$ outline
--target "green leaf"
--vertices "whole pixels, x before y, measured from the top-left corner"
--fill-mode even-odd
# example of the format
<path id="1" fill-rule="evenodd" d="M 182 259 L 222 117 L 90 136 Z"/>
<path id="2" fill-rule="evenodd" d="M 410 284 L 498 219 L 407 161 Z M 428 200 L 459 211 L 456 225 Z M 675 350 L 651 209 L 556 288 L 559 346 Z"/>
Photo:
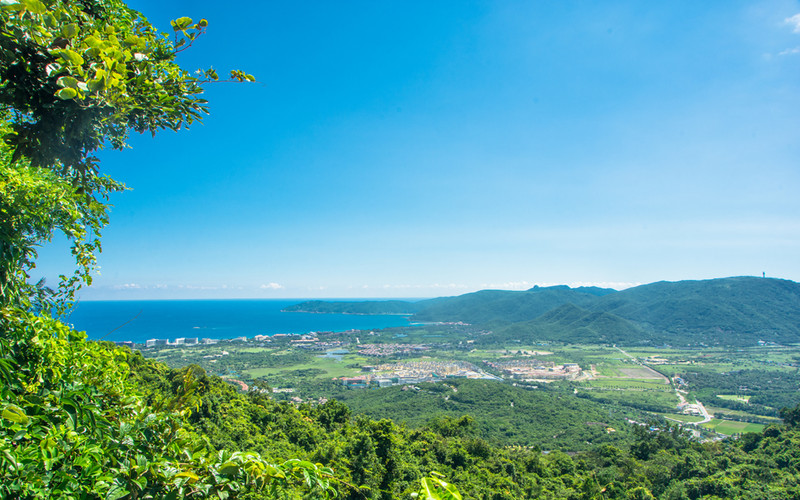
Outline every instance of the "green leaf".
<path id="1" fill-rule="evenodd" d="M 77 96 L 78 92 L 76 89 L 67 87 L 60 90 L 55 93 L 56 97 L 63 100 L 67 100 L 75 98 Z"/>
<path id="2" fill-rule="evenodd" d="M 88 88 L 91 92 L 94 92 L 102 90 L 105 88 L 105 82 L 103 78 L 95 78 L 87 82 Z"/>
<path id="3" fill-rule="evenodd" d="M 63 76 L 58 79 L 56 83 L 59 87 L 66 88 L 70 88 L 77 89 L 78 85 L 78 80 L 73 77 L 67 76 Z"/>
<path id="4" fill-rule="evenodd" d="M 16 405 L 10 404 L 3 410 L 2 414 L 2 418 L 6 419 L 19 424 L 26 425 L 28 424 L 29 420 L 27 416 L 23 410 Z"/>
<path id="5" fill-rule="evenodd" d="M 109 491 L 106 495 L 105 500 L 117 500 L 129 494 L 129 491 L 119 484 L 115 484 Z"/>
<path id="6" fill-rule="evenodd" d="M 182 17 L 170 22 L 174 31 L 179 31 L 183 30 L 188 27 L 192 23 L 192 19 L 188 17 Z"/>
<path id="7" fill-rule="evenodd" d="M 238 473 L 240 468 L 238 463 L 232 462 L 226 462 L 219 467 L 219 472 L 223 474 L 230 475 L 234 475 Z"/>
<path id="8" fill-rule="evenodd" d="M 0 0 L 0 7 L 5 10 L 14 11 L 20 11 L 26 7 L 19 2 L 15 0 Z"/>
<path id="9" fill-rule="evenodd" d="M 190 479 L 190 481 L 196 481 L 200 479 L 201 478 L 194 473 L 190 471 L 184 471 L 179 473 L 174 477 L 182 478 L 185 477 Z"/>
<path id="10" fill-rule="evenodd" d="M 76 36 L 79 32 L 79 26 L 75 23 L 69 23 L 71 24 L 64 25 L 61 29 L 61 34 L 66 38 L 72 38 Z"/>
<path id="11" fill-rule="evenodd" d="M 47 11 L 46 5 L 39 0 L 22 0 L 22 3 L 26 9 L 30 12 L 34 14 L 41 14 Z"/>
<path id="12" fill-rule="evenodd" d="M 58 51 L 58 55 L 67 62 L 74 66 L 82 66 L 84 62 L 83 57 L 79 54 L 69 49 L 65 49 Z"/>

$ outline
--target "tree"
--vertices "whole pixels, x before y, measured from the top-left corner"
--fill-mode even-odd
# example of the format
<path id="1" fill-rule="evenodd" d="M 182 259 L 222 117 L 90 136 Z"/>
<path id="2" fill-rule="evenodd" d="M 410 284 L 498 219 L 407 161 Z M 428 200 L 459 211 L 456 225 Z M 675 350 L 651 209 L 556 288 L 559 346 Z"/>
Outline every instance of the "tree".
<path id="1" fill-rule="evenodd" d="M 202 72 L 203 81 L 182 70 L 174 61 L 178 49 L 192 44 L 208 25 L 184 17 L 173 22 L 174 40 L 158 32 L 143 16 L 117 0 L 1 0 L 0 5 L 0 171 L 0 403 L 0 498 L 224 498 L 252 492 L 271 498 L 309 494 L 326 498 L 331 491 L 332 470 L 296 458 L 274 464 L 257 454 L 215 450 L 187 424 L 187 418 L 197 405 L 195 371 L 187 371 L 178 395 L 169 401 L 149 406 L 130 381 L 124 353 L 110 345 L 94 342 L 50 316 L 69 307 L 77 287 L 90 282 L 102 227 L 108 222 L 106 196 L 124 186 L 100 174 L 94 152 L 106 144 L 123 149 L 129 131 L 177 130 L 199 119 L 206 111 L 201 82 L 218 79 L 213 69 Z M 36 246 L 50 239 L 59 230 L 71 241 L 77 269 L 71 276 L 63 276 L 56 292 L 29 282 L 29 271 L 35 266 Z M 230 75 L 235 81 L 253 80 L 252 76 L 236 70 Z"/>
<path id="2" fill-rule="evenodd" d="M 56 229 L 62 231 L 73 243 L 77 272 L 63 279 L 52 305 L 68 303 L 77 287 L 90 282 L 95 252 L 100 250 L 99 232 L 107 222 L 107 195 L 124 188 L 121 184 L 100 175 L 96 151 L 108 144 L 117 150 L 125 147 L 129 131 L 155 133 L 162 129 L 179 130 L 201 119 L 208 111 L 202 95 L 204 83 L 219 79 L 213 68 L 191 75 L 175 62 L 177 53 L 189 47 L 205 30 L 209 22 L 182 17 L 172 22 L 173 36 L 165 35 L 149 24 L 146 18 L 119 0 L 1 0 L 0 5 L 0 127 L 5 147 L 0 153 L 3 169 L 1 181 L 5 188 L 2 203 L 2 246 L 3 268 L 0 272 L 0 305 L 21 304 L 25 295 L 41 301 L 48 290 L 27 283 L 27 273 L 34 265 L 36 243 L 48 240 Z M 231 80 L 254 81 L 253 76 L 237 70 L 231 72 Z M 36 197 L 39 189 L 45 189 L 46 199 L 32 204 L 26 193 Z"/>
<path id="3" fill-rule="evenodd" d="M 780 416 L 783 420 L 786 425 L 792 427 L 800 427 L 800 403 L 793 408 L 784 407 L 780 411 Z"/>

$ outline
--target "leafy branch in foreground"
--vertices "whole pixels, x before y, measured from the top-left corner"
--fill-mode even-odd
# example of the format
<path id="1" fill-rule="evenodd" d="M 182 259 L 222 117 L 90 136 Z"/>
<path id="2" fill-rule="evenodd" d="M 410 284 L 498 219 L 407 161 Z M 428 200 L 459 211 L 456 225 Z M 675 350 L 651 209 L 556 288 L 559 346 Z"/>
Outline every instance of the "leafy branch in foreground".
<path id="1" fill-rule="evenodd" d="M 128 369 L 123 351 L 101 343 L 87 341 L 84 335 L 55 320 L 15 310 L 5 310 L 3 316 L 3 335 L 0 339 L 0 498 L 78 497 L 99 498 L 219 498 L 234 497 L 245 492 L 258 493 L 267 498 L 279 498 L 289 494 L 313 493 L 315 497 L 324 498 L 334 494 L 331 469 L 306 461 L 294 459 L 274 464 L 256 453 L 216 451 L 185 422 L 194 400 L 184 394 L 177 395 L 173 404 L 160 405 L 161 409 L 147 405 L 128 380 Z M 191 387 L 191 372 L 187 371 L 186 387 Z"/>
<path id="2" fill-rule="evenodd" d="M 421 490 L 417 493 L 411 495 L 415 498 L 421 498 L 425 500 L 462 500 L 462 496 L 454 485 L 444 481 L 444 476 L 436 472 L 431 472 L 430 477 L 426 477 L 421 480 Z"/>

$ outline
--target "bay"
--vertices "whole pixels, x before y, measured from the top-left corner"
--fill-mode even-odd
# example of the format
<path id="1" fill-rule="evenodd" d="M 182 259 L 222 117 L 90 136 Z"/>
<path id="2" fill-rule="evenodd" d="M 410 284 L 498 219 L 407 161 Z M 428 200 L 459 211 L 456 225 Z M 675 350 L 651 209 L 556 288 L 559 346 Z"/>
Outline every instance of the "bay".
<path id="1" fill-rule="evenodd" d="M 354 329 L 375 329 L 409 325 L 408 317 L 396 315 L 369 315 L 321 314 L 290 312 L 282 312 L 282 309 L 309 299 L 288 300 L 284 299 L 227 299 L 223 300 L 153 300 L 131 301 L 84 301 L 79 303 L 65 320 L 79 330 L 85 331 L 90 339 L 96 340 L 144 342 L 149 339 L 202 338 L 224 339 L 283 333 L 300 334 L 323 331 L 344 331 Z"/>

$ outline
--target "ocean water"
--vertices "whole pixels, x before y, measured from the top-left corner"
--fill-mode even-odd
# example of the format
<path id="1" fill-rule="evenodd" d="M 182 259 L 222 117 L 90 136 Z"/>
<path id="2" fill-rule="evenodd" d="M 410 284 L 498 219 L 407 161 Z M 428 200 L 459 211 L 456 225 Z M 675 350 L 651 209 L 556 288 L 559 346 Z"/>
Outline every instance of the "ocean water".
<path id="1" fill-rule="evenodd" d="M 66 321 L 79 330 L 86 331 L 90 339 L 99 340 L 144 342 L 148 339 L 157 338 L 173 339 L 183 337 L 191 337 L 221 339 L 283 333 L 306 333 L 314 331 L 344 331 L 352 329 L 373 329 L 410 325 L 405 316 L 391 315 L 363 316 L 359 315 L 294 313 L 280 311 L 286 307 L 307 300 L 275 300 L 253 299 L 249 300 L 161 300 L 139 301 L 85 301 L 78 304 Z"/>

